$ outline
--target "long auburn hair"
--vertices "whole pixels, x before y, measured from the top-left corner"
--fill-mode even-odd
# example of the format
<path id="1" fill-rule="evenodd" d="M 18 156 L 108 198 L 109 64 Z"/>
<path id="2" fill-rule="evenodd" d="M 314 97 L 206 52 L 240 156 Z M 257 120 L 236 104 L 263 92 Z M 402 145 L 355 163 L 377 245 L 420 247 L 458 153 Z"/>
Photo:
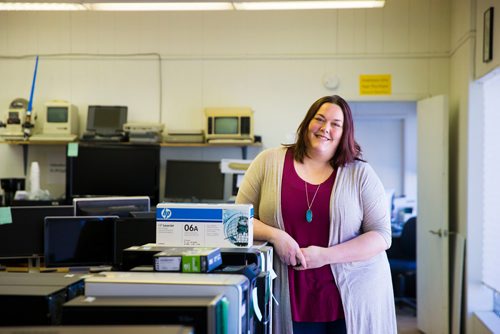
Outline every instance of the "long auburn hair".
<path id="1" fill-rule="evenodd" d="M 342 136 L 338 147 L 334 155 L 330 160 L 330 163 L 333 168 L 344 166 L 356 160 L 362 160 L 362 152 L 360 146 L 354 139 L 354 124 L 351 110 L 347 102 L 341 97 L 337 95 L 325 96 L 317 100 L 312 104 L 298 128 L 297 131 L 296 142 L 285 146 L 293 148 L 294 154 L 294 159 L 299 162 L 303 163 L 304 157 L 307 156 L 307 149 L 308 139 L 307 134 L 309 124 L 323 104 L 327 103 L 331 103 L 340 107 L 343 113 L 344 119 Z"/>

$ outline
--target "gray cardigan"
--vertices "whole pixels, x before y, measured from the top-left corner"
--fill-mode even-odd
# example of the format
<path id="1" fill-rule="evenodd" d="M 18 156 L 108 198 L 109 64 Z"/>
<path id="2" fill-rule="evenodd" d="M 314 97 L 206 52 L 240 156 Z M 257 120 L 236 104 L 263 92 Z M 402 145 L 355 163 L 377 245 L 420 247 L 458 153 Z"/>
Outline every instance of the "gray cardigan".
<path id="1" fill-rule="evenodd" d="M 357 334 L 386 334 L 397 333 L 397 329 L 391 275 L 386 253 L 382 252 L 367 260 L 363 261 L 333 264 L 330 265 L 342 299 L 348 333 Z M 352 239 L 366 231 L 378 231 L 390 248 L 391 236 L 390 218 L 385 199 L 385 192 L 381 182 L 371 167 L 365 162 L 357 161 L 338 169 L 331 198 L 330 213 L 331 222 L 330 226 L 329 245 L 334 245 Z M 281 183 L 286 147 L 266 149 L 257 156 L 247 171 L 237 196 L 236 203 L 253 203 L 255 217 L 266 224 L 283 230 L 284 226 L 281 211 Z M 292 325 L 288 283 L 287 266 L 279 261 L 279 256 L 274 256 L 274 269 L 279 277 L 274 282 L 274 294 L 279 303 L 273 309 L 273 332 L 278 334 L 293 333 Z"/>

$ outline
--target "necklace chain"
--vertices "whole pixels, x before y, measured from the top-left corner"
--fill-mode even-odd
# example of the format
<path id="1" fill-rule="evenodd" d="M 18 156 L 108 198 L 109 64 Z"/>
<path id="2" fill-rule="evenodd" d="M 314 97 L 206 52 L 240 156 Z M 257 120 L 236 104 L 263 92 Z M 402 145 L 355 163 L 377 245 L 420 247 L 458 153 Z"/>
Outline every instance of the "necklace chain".
<path id="1" fill-rule="evenodd" d="M 313 217 L 313 213 L 311 209 L 312 206 L 316 196 L 318 192 L 321 185 L 320 183 L 317 188 L 311 201 L 310 203 L 309 200 L 309 199 L 307 187 L 307 183 L 305 180 L 305 186 L 306 198 L 308 209 L 307 208 L 305 217 L 307 222 L 310 223 L 312 222 Z"/>
<path id="2" fill-rule="evenodd" d="M 317 194 L 321 185 L 322 184 L 319 184 L 314 194 L 311 202 L 309 202 L 309 199 L 307 187 L 307 182 L 305 182 L 306 197 L 308 208 L 309 209 L 311 208 Z"/>

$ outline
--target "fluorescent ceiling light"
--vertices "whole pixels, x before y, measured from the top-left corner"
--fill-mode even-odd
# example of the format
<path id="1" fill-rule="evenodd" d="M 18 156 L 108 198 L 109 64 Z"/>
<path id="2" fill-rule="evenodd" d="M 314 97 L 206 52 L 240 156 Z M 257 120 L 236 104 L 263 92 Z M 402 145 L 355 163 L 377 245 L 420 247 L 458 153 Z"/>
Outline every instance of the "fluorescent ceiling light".
<path id="1" fill-rule="evenodd" d="M 111 2 L 107 3 L 98 3 L 86 4 L 87 7 L 92 10 L 105 11 L 195 11 L 218 10 L 230 10 L 234 9 L 231 2 L 165 2 L 125 3 L 114 3 Z"/>
<path id="2" fill-rule="evenodd" d="M 68 11 L 87 10 L 86 7 L 79 3 L 44 3 L 40 2 L 36 3 L 24 2 L 0 2 L 0 11 Z"/>
<path id="3" fill-rule="evenodd" d="M 318 9 L 332 9 L 355 8 L 379 8 L 384 6 L 385 0 L 334 0 L 330 1 L 249 1 L 233 2 L 234 5 L 237 10 L 295 10 Z"/>
<path id="4" fill-rule="evenodd" d="M 385 0 L 317 0 L 309 1 L 277 0 L 273 1 L 257 0 L 214 1 L 206 0 L 176 0 L 172 1 L 166 0 L 148 0 L 151 2 L 132 2 L 138 0 L 102 0 L 108 2 L 98 2 L 101 0 L 89 0 L 81 2 L 76 2 L 80 0 L 61 0 L 67 2 L 57 2 L 57 0 L 51 0 L 54 2 L 23 2 L 22 0 L 18 2 L 0 2 L 0 11 L 32 11 L 36 10 L 47 11 L 63 11 L 84 10 L 107 11 L 192 11 L 227 10 L 296 10 L 319 9 L 362 8 L 379 8 L 384 6 Z"/>

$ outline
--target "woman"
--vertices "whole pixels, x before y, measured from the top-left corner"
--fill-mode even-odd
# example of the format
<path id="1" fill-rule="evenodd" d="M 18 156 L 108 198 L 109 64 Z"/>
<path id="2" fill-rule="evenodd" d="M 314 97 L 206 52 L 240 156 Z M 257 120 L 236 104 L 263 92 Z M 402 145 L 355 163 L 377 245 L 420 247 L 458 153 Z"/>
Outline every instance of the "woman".
<path id="1" fill-rule="evenodd" d="M 390 216 L 385 203 L 385 191 L 379 179 L 371 167 L 361 159 L 361 149 L 354 139 L 354 130 L 351 110 L 346 101 L 338 96 L 326 96 L 313 103 L 298 129 L 296 142 L 291 145 L 265 150 L 256 157 L 246 174 L 237 196 L 236 203 L 250 203 L 254 205 L 254 239 L 272 242 L 276 256 L 274 266 L 278 275 L 274 291 L 279 304 L 274 306 L 273 319 L 274 333 L 372 333 L 389 334 L 397 332 L 392 285 L 389 265 L 385 251 L 391 244 Z"/>

